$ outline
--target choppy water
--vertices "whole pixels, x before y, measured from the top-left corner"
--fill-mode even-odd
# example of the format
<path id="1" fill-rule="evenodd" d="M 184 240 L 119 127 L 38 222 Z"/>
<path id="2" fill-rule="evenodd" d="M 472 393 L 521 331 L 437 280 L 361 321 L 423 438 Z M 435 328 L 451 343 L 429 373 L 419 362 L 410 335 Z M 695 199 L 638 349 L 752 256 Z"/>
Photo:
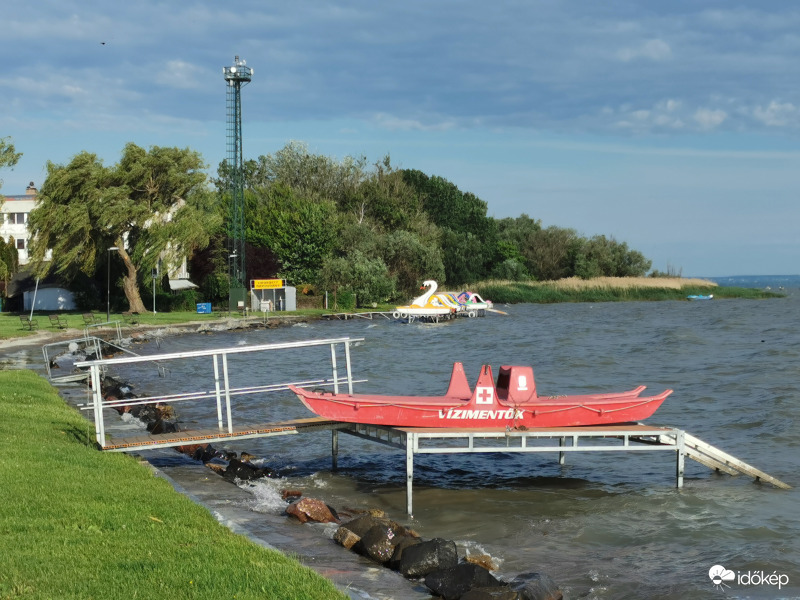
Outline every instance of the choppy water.
<path id="1" fill-rule="evenodd" d="M 663 302 L 500 306 L 510 314 L 432 325 L 374 321 L 318 322 L 286 328 L 172 337 L 137 352 L 157 352 L 345 336 L 366 338 L 353 352 L 354 375 L 369 379 L 356 390 L 389 393 L 442 393 L 454 360 L 462 361 L 473 384 L 481 364 L 533 364 L 540 395 L 623 390 L 644 383 L 652 393 L 670 387 L 676 391 L 647 423 L 681 428 L 795 486 L 789 492 L 713 472 L 687 459 L 684 489 L 674 488 L 674 453 L 570 453 L 563 468 L 552 455 L 417 455 L 415 462 L 413 527 L 423 536 L 455 539 L 463 552 L 490 553 L 499 563 L 501 576 L 540 569 L 555 578 L 569 598 L 617 599 L 800 598 L 800 504 L 797 492 L 800 436 L 800 292 L 789 290 L 788 298 L 760 301 Z M 325 432 L 265 440 L 244 440 L 226 447 L 264 457 L 265 463 L 290 473 L 284 480 L 263 482 L 250 489 L 247 515 L 236 517 L 240 527 L 262 527 L 264 514 L 279 514 L 285 505 L 278 497 L 279 489 L 296 486 L 336 507 L 381 507 L 397 520 L 405 521 L 404 453 L 341 435 L 338 472 L 330 473 L 330 436 Z M 264 371 L 289 374 L 288 380 L 330 373 L 325 353 L 304 351 L 233 360 L 230 367 L 246 380 Z M 282 393 L 259 399 L 240 399 L 234 411 L 246 421 L 262 422 L 310 415 L 291 394 Z M 209 364 L 192 363 L 159 380 L 151 368 L 130 372 L 141 395 L 173 387 L 194 389 L 209 374 Z M 721 591 L 714 588 L 707 571 L 716 564 L 740 574 L 784 575 L 782 589 L 768 583 L 754 585 L 739 577 Z M 196 468 L 162 453 L 156 461 L 179 480 L 181 471 L 194 474 Z M 186 407 L 178 408 L 183 423 L 204 422 L 214 410 Z M 375 597 L 423 597 L 412 592 L 372 589 Z M 242 492 L 231 490 L 231 501 Z M 192 475 L 183 482 L 191 488 Z"/>

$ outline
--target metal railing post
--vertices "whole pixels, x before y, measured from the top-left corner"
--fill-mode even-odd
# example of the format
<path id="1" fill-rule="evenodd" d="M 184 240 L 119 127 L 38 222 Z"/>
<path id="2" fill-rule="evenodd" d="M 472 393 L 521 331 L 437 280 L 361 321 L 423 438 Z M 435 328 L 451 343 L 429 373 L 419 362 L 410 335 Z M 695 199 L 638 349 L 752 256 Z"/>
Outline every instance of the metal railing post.
<path id="1" fill-rule="evenodd" d="M 339 393 L 338 384 L 338 376 L 336 356 L 335 343 L 330 343 L 331 355 L 332 371 L 333 377 L 334 393 L 337 394 Z"/>
<path id="2" fill-rule="evenodd" d="M 413 472 L 414 454 L 416 439 L 416 435 L 406 431 L 406 471 L 407 513 L 410 518 L 413 514 Z"/>
<path id="3" fill-rule="evenodd" d="M 350 344 L 349 340 L 344 342 L 346 362 L 347 379 L 348 389 L 348 394 L 353 395 L 353 382 L 351 366 L 350 349 Z"/>
<path id="4" fill-rule="evenodd" d="M 101 447 L 105 447 L 105 439 L 104 422 L 102 402 L 102 393 L 99 373 L 100 365 L 92 365 L 90 369 L 93 393 L 93 398 L 96 434 L 96 440 Z"/>
<path id="5" fill-rule="evenodd" d="M 219 371 L 218 354 L 213 355 L 214 376 L 218 423 L 218 429 L 223 430 L 222 402 L 221 401 Z"/>
<path id="6" fill-rule="evenodd" d="M 223 372 L 225 392 L 226 406 L 228 429 L 228 433 L 233 433 L 231 404 L 230 397 L 230 390 L 227 359 L 227 355 L 226 353 L 222 355 L 223 361 Z"/>

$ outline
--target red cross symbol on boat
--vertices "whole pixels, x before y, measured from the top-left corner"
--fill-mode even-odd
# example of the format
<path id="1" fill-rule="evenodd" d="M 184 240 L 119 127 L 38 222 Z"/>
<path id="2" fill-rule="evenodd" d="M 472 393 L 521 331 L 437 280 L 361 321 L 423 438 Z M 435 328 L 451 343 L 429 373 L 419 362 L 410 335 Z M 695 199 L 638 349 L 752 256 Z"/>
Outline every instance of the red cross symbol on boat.
<path id="1" fill-rule="evenodd" d="M 478 387 L 476 390 L 476 404 L 493 404 L 494 389 L 490 387 Z"/>

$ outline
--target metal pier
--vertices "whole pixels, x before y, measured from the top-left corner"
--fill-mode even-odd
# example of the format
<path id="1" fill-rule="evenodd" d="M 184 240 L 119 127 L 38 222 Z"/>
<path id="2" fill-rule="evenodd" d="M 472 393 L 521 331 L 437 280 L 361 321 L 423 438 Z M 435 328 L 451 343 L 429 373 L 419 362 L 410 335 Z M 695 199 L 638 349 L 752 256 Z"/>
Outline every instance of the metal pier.
<path id="1" fill-rule="evenodd" d="M 322 318 L 329 320 L 337 320 L 360 319 L 372 320 L 380 318 L 391 320 L 392 318 L 392 312 L 376 311 L 372 311 L 368 312 L 357 312 L 349 313 L 345 312 L 328 314 L 322 315 Z"/>
<path id="2" fill-rule="evenodd" d="M 299 387 L 315 387 L 332 386 L 335 393 L 339 393 L 339 385 L 346 385 L 348 393 L 353 393 L 353 384 L 362 381 L 353 379 L 350 356 L 350 345 L 364 338 L 340 338 L 225 348 L 141 356 L 137 355 L 80 362 L 74 364 L 79 368 L 88 368 L 91 393 L 91 403 L 81 408 L 93 411 L 94 416 L 96 441 L 102 449 L 121 449 L 117 443 L 112 444 L 107 438 L 105 430 L 106 417 L 116 414 L 109 409 L 146 404 L 174 404 L 184 401 L 208 400 L 216 402 L 217 426 L 213 433 L 204 432 L 196 439 L 208 441 L 237 437 L 258 437 L 270 432 L 257 433 L 272 426 L 244 426 L 240 423 L 235 425 L 230 399 L 235 396 L 248 395 L 287 389 L 291 383 Z M 117 400 L 103 398 L 101 377 L 108 368 L 144 362 L 154 362 L 164 369 L 174 360 L 209 358 L 208 373 L 213 373 L 213 388 L 173 394 Z M 319 379 L 284 383 L 243 386 L 237 387 L 233 385 L 228 366 L 228 357 L 248 353 L 260 353 L 279 350 L 314 347 L 315 346 L 330 346 L 331 379 Z M 194 443 L 188 434 L 181 433 L 172 435 L 182 438 L 181 444 L 174 443 L 170 438 L 162 437 L 156 442 L 145 444 L 151 448 Z M 343 349 L 346 376 L 340 377 L 336 350 L 340 345 Z M 123 449 L 132 449 L 139 446 L 135 445 Z"/>
<path id="3" fill-rule="evenodd" d="M 407 511 L 410 516 L 413 510 L 414 457 L 418 454 L 505 453 L 550 453 L 558 455 L 559 464 L 564 464 L 567 454 L 574 452 L 675 452 L 675 486 L 683 487 L 685 459 L 690 458 L 712 469 L 733 475 L 744 474 L 779 488 L 788 489 L 789 485 L 678 428 L 648 426 L 636 423 L 587 427 L 563 427 L 520 430 L 504 429 L 474 429 L 408 428 L 337 422 L 316 417 L 273 423 L 249 424 L 235 422 L 230 397 L 287 389 L 288 383 L 234 387 L 228 368 L 228 359 L 231 355 L 328 345 L 330 349 L 331 379 L 292 382 L 299 387 L 332 386 L 335 393 L 346 384 L 348 393 L 353 393 L 353 384 L 362 381 L 352 378 L 350 347 L 364 338 L 341 338 L 238 347 L 145 356 L 129 356 L 75 363 L 89 369 L 92 401 L 84 409 L 93 410 L 97 443 L 101 449 L 111 451 L 138 451 L 159 448 L 242 439 L 279 436 L 320 431 L 331 431 L 332 466 L 337 467 L 340 432 L 403 451 L 405 455 L 406 473 Z M 100 386 L 101 376 L 107 368 L 138 362 L 155 362 L 163 367 L 171 361 L 199 357 L 209 358 L 209 372 L 213 372 L 213 388 L 156 397 L 104 400 Z M 163 434 L 138 434 L 109 440 L 106 435 L 106 420 L 120 417 L 115 409 L 123 405 L 166 403 L 200 400 L 216 403 L 217 427 Z M 342 351 L 346 377 L 339 376 Z"/>
<path id="4" fill-rule="evenodd" d="M 675 470 L 677 488 L 683 487 L 685 458 L 690 458 L 710 468 L 734 475 L 745 474 L 783 489 L 790 489 L 789 485 L 722 451 L 677 428 L 658 427 L 636 424 L 530 429 L 525 431 L 472 429 L 460 430 L 429 428 L 400 428 L 352 423 L 351 427 L 333 431 L 334 454 L 338 448 L 338 431 L 405 451 L 406 467 L 407 513 L 413 515 L 413 489 L 414 455 L 419 454 L 497 453 L 558 453 L 559 464 L 564 464 L 567 452 L 636 452 L 659 451 L 676 452 Z"/>
<path id="5" fill-rule="evenodd" d="M 91 374 L 90 370 L 77 368 L 66 375 L 55 375 L 53 369 L 58 359 L 79 352 L 100 357 L 104 347 L 112 353 L 120 353 L 138 357 L 138 354 L 124 347 L 119 344 L 119 335 L 117 339 L 117 344 L 99 337 L 89 335 L 85 333 L 84 337 L 50 343 L 42 347 L 46 371 L 49 379 L 54 384 L 80 381 L 89 379 Z M 154 363 L 158 370 L 159 376 L 164 377 L 166 373 L 166 369 L 162 364 Z M 72 366 L 77 367 L 87 364 L 86 361 L 73 360 Z M 106 370 L 102 366 L 100 370 L 103 375 Z"/>

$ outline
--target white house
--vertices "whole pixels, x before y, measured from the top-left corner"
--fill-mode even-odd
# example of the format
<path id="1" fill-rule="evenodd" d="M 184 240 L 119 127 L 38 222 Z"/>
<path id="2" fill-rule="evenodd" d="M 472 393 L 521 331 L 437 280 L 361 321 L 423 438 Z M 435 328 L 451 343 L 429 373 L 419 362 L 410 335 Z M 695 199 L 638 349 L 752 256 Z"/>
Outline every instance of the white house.
<path id="1" fill-rule="evenodd" d="M 0 238 L 7 242 L 13 236 L 18 253 L 20 266 L 28 263 L 28 255 L 29 237 L 28 226 L 29 214 L 36 207 L 37 189 L 31 181 L 24 195 L 3 196 L 4 201 L 0 207 Z"/>
<path id="2" fill-rule="evenodd" d="M 24 195 L 3 196 L 5 201 L 0 208 L 0 238 L 7 242 L 13 236 L 18 253 L 20 266 L 29 263 L 28 247 L 30 239 L 28 224 L 30 212 L 36 207 L 38 190 L 31 181 Z M 187 261 L 183 258 L 178 264 L 167 261 L 170 286 L 173 291 L 198 287 L 190 281 L 187 266 Z"/>
<path id="3" fill-rule="evenodd" d="M 28 228 L 29 215 L 37 205 L 37 189 L 31 181 L 24 195 L 1 196 L 4 201 L 0 207 L 0 238 L 7 242 L 12 236 L 18 253 L 20 267 L 26 265 L 29 261 L 28 249 L 30 240 Z M 36 292 L 36 310 L 64 310 L 75 309 L 71 292 L 58 286 L 46 286 Z M 174 291 L 198 287 L 189 280 L 187 262 L 184 258 L 176 267 L 167 260 L 170 288 Z M 31 285 L 23 289 L 25 310 L 29 310 L 36 289 Z"/>

